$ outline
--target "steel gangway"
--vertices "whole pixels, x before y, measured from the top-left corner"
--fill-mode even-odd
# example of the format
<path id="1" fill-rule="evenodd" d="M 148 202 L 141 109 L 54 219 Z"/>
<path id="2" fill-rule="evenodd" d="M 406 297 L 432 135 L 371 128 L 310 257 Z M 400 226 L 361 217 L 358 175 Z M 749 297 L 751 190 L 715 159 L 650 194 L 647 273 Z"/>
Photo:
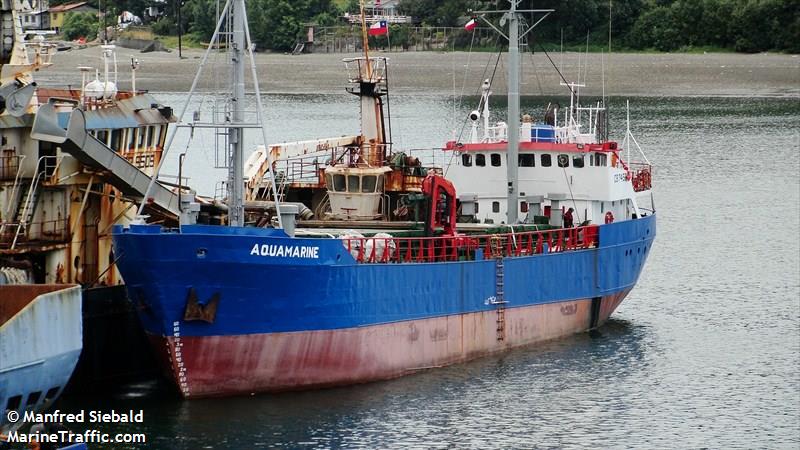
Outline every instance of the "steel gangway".
<path id="1" fill-rule="evenodd" d="M 127 197 L 138 202 L 145 201 L 162 212 L 175 216 L 180 216 L 178 193 L 159 183 L 155 183 L 146 200 L 145 197 L 151 177 L 142 171 L 114 150 L 92 135 L 86 128 L 86 118 L 83 110 L 75 109 L 70 113 L 68 124 L 66 129 L 59 126 L 57 109 L 51 102 L 39 107 L 32 127 L 31 138 L 60 144 L 61 150 L 71 155 L 83 164 L 93 169 L 101 171 L 104 178 Z"/>

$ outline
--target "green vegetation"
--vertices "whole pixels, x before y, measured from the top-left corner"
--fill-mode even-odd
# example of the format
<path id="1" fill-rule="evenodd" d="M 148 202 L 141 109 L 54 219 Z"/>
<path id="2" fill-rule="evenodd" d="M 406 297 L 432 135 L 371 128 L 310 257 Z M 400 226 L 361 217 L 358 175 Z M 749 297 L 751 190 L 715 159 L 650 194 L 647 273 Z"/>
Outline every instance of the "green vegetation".
<path id="1" fill-rule="evenodd" d="M 745 52 L 776 51 L 800 53 L 800 0 L 524 0 L 519 8 L 556 9 L 554 13 L 538 26 L 536 35 L 541 41 L 560 46 L 562 38 L 566 48 L 584 49 L 588 34 L 591 49 L 606 48 L 610 29 L 612 37 L 612 50 L 657 51 L 702 51 L 710 49 Z M 357 13 L 359 0 L 248 0 L 250 31 L 259 48 L 286 51 L 303 38 L 306 24 L 314 24 L 322 26 L 345 25 L 341 18 L 344 12 Z M 449 48 L 468 48 L 471 36 L 458 32 L 469 17 L 469 10 L 496 9 L 497 0 L 400 0 L 401 13 L 412 16 L 422 26 L 455 28 L 448 34 Z M 181 30 L 198 41 L 208 41 L 215 25 L 217 0 L 171 0 L 159 4 L 165 11 L 165 17 L 151 25 L 156 34 L 177 35 L 176 8 L 180 2 L 182 17 Z M 155 0 L 90 0 L 91 5 L 114 14 L 127 10 L 141 16 L 146 7 L 156 4 Z M 414 37 L 409 26 L 392 27 L 392 45 L 410 45 Z M 494 41 L 474 42 L 474 48 L 492 48 Z M 52 0 L 51 4 L 61 3 L 67 0 Z"/>
<path id="2" fill-rule="evenodd" d="M 98 19 L 94 14 L 84 13 L 68 13 L 65 17 L 61 30 L 61 34 L 68 40 L 73 40 L 82 37 L 86 38 L 87 41 L 95 39 L 97 35 L 99 27 Z"/>

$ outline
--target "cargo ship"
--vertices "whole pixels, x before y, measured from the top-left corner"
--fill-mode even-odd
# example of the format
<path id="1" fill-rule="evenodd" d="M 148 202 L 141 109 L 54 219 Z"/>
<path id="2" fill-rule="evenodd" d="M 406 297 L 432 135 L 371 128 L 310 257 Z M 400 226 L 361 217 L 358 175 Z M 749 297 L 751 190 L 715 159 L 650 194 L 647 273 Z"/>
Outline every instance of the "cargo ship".
<path id="1" fill-rule="evenodd" d="M 519 18 L 525 14 L 548 15 L 546 10 L 518 10 L 516 1 L 503 13 L 509 28 L 509 109 L 507 121 L 490 124 L 488 84 L 478 109 L 469 116 L 476 125 L 468 142 L 448 142 L 441 151 L 455 162 L 445 168 L 423 164 L 418 157 L 393 150 L 386 104 L 385 59 L 369 56 L 366 26 L 362 24 L 365 56 L 344 61 L 354 69 L 350 79 L 361 106 L 361 133 L 357 135 L 260 147 L 244 161 L 242 132 L 255 127 L 243 108 L 245 61 L 249 61 L 256 94 L 254 118 L 261 119 L 262 106 L 243 0 L 228 0 L 214 34 L 230 40 L 224 47 L 234 68 L 231 92 L 225 95 L 224 120 L 208 125 L 222 128 L 229 171 L 226 196 L 210 206 L 186 200 L 178 228 L 149 223 L 147 217 L 113 230 L 114 248 L 125 284 L 166 372 L 186 399 L 327 387 L 394 378 L 589 330 L 603 324 L 637 283 L 656 236 L 656 212 L 639 203 L 652 195 L 649 163 L 636 168 L 624 161 L 622 147 L 607 138 L 604 104 L 589 108 L 578 106 L 576 83 L 568 87 L 574 102 L 563 112 L 554 107 L 543 123 L 519 117 Z M 490 12 L 476 12 L 476 17 L 486 21 Z M 203 126 L 195 113 L 191 127 Z"/>

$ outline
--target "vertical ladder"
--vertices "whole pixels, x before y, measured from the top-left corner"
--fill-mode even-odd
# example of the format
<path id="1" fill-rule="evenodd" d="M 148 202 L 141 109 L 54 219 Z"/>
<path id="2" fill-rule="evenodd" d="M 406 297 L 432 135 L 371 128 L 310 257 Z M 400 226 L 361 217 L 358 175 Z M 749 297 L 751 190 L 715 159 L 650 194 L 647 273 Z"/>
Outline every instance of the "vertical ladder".
<path id="1" fill-rule="evenodd" d="M 496 280 L 496 291 L 495 298 L 493 302 L 496 307 L 496 323 L 497 341 L 505 341 L 505 306 L 506 302 L 504 296 L 504 263 L 502 255 L 500 255 L 495 258 Z"/>

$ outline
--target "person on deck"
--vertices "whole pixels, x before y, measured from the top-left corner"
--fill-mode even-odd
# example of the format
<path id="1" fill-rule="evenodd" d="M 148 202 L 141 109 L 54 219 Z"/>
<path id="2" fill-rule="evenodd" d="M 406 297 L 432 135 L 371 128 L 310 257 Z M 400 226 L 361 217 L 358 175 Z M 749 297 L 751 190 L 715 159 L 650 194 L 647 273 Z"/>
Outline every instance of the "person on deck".
<path id="1" fill-rule="evenodd" d="M 563 215 L 563 224 L 564 228 L 569 228 L 573 227 L 574 221 L 573 216 L 572 214 L 574 210 L 573 208 L 569 208 Z"/>

